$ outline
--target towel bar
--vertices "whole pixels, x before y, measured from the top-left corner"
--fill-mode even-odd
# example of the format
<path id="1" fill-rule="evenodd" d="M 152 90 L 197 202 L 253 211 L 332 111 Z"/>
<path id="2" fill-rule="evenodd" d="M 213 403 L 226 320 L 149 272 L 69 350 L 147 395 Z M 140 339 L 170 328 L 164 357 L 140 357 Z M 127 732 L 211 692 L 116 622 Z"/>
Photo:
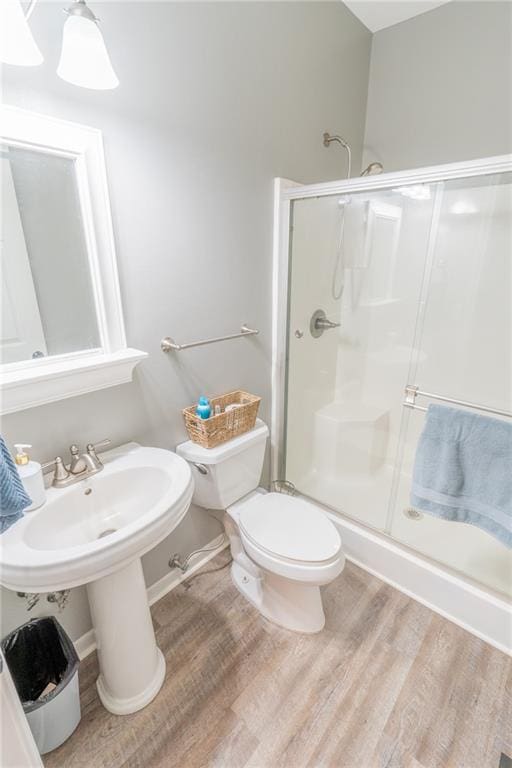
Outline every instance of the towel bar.
<path id="1" fill-rule="evenodd" d="M 419 390 L 417 386 L 408 384 L 405 388 L 405 399 L 402 406 L 426 412 L 427 408 L 416 404 L 415 400 L 417 396 L 420 396 L 478 410 L 510 418 L 512 418 L 512 413 L 507 411 L 491 408 L 491 407 L 452 398 Z"/>
<path id="2" fill-rule="evenodd" d="M 180 351 L 190 348 L 224 341 L 241 337 L 259 334 L 259 330 L 248 327 L 246 324 L 243 324 L 239 333 L 227 335 L 199 341 L 182 344 L 177 344 L 172 337 L 166 337 L 161 340 L 161 348 L 163 352 Z"/>

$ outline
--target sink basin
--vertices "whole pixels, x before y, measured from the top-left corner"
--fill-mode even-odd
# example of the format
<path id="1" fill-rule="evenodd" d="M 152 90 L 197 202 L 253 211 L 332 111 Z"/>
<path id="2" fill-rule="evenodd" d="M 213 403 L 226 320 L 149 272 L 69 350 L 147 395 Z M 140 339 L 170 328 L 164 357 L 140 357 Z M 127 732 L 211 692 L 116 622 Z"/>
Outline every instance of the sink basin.
<path id="1" fill-rule="evenodd" d="M 14 590 L 32 592 L 46 592 L 66 589 L 90 582 L 111 573 L 152 548 L 177 526 L 186 513 L 192 497 L 193 483 L 188 463 L 174 453 L 162 449 L 142 447 L 132 443 L 101 455 L 106 467 L 102 472 L 65 489 L 48 489 L 46 503 L 37 510 L 27 514 L 4 534 L 0 542 L 0 580 L 4 587 Z"/>
<path id="2" fill-rule="evenodd" d="M 27 546 L 39 550 L 60 550 L 88 544 L 97 541 L 104 536 L 119 533 L 118 539 L 125 539 L 127 526 L 134 524 L 139 526 L 145 523 L 144 511 L 155 507 L 170 490 L 169 473 L 165 468 L 152 466 L 118 469 L 114 472 L 95 476 L 93 483 L 88 483 L 77 492 L 58 496 L 42 514 L 28 520 L 24 537 Z"/>
<path id="3" fill-rule="evenodd" d="M 96 686 L 101 700 L 108 710 L 119 715 L 132 713 L 147 705 L 158 693 L 165 677 L 165 659 L 156 644 L 140 557 L 173 531 L 187 513 L 193 493 L 193 481 L 188 463 L 173 452 L 130 443 L 101 455 L 105 468 L 99 473 L 64 489 L 48 488 L 46 503 L 14 524 L 0 539 L 0 583 L 9 589 L 27 592 L 52 592 L 86 584 L 96 639 L 100 672 Z"/>

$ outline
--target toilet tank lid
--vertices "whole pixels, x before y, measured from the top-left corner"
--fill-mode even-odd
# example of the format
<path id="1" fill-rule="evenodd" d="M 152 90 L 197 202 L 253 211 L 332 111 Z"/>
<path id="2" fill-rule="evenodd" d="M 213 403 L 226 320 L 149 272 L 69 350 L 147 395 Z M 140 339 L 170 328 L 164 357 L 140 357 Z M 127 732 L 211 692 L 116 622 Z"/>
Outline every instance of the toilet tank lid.
<path id="1" fill-rule="evenodd" d="M 266 440 L 269 434 L 269 430 L 266 424 L 261 420 L 257 418 L 255 427 L 251 430 L 214 448 L 205 448 L 189 440 L 176 446 L 176 453 L 188 461 L 211 465 L 217 464 L 237 454 L 239 451 L 249 447 L 253 444 Z"/>

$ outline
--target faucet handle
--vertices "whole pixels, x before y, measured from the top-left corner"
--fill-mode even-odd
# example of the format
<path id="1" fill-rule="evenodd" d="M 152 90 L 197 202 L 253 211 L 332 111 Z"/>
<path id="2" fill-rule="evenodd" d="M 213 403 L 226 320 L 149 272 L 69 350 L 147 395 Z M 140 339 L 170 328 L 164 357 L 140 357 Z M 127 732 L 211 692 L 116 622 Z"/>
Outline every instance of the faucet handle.
<path id="1" fill-rule="evenodd" d="M 111 444 L 111 439 L 106 438 L 98 442 L 93 444 L 91 443 L 87 444 L 86 449 L 89 454 L 96 454 L 97 450 L 101 448 L 105 447 Z"/>
<path id="2" fill-rule="evenodd" d="M 42 464 L 42 469 L 43 473 L 51 468 L 54 470 L 52 484 L 54 487 L 58 487 L 64 483 L 68 479 L 70 474 L 63 462 L 61 457 L 57 456 L 54 460 Z"/>
<path id="3" fill-rule="evenodd" d="M 69 473 L 64 464 L 61 457 L 56 457 L 55 462 L 55 468 L 53 482 L 55 483 L 66 480 L 69 476 Z"/>
<path id="4" fill-rule="evenodd" d="M 96 452 L 99 448 L 104 447 L 110 445 L 111 441 L 110 439 L 104 439 L 94 444 L 90 443 L 86 446 L 87 453 L 90 457 L 96 469 L 101 469 L 103 466 L 102 460 L 98 457 Z"/>
<path id="5" fill-rule="evenodd" d="M 57 457 L 49 461 L 45 462 L 40 465 L 44 475 L 52 470 L 57 472 L 62 473 L 62 470 L 67 471 L 61 457 L 57 455 Z"/>

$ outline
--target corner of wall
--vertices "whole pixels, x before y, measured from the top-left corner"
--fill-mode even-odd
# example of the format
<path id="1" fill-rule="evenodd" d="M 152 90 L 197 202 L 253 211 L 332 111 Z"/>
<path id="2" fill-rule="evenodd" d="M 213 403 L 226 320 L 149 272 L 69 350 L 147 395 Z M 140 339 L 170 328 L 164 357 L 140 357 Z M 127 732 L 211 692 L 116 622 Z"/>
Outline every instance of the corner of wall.
<path id="1" fill-rule="evenodd" d="M 377 156 L 375 148 L 371 147 L 368 142 L 369 118 L 369 109 L 372 86 L 372 80 L 374 56 L 374 47 L 377 33 L 372 33 L 371 38 L 370 53 L 367 84 L 365 110 L 365 115 L 363 139 L 362 154 L 362 160 L 361 171 L 369 165 L 369 163 L 376 161 L 382 162 L 381 158 Z"/>

